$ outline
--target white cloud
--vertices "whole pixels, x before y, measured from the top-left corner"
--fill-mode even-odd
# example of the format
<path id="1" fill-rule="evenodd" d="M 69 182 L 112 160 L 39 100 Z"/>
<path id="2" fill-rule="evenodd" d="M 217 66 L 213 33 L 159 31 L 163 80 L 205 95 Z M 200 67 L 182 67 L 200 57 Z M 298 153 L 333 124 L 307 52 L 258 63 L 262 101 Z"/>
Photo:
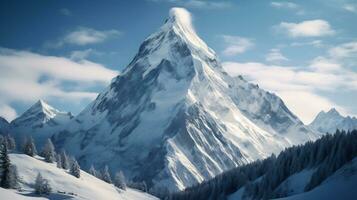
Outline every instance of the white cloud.
<path id="1" fill-rule="evenodd" d="M 310 67 L 311 68 L 317 71 L 324 72 L 331 72 L 339 70 L 342 70 L 342 68 L 340 64 L 332 60 L 327 59 L 323 57 L 317 57 L 311 62 Z"/>
<path id="2" fill-rule="evenodd" d="M 336 33 L 335 32 L 327 21 L 319 19 L 315 20 L 310 20 L 297 23 L 282 22 L 277 26 L 274 27 L 279 31 L 286 33 L 288 36 L 293 37 L 313 37 L 324 36 L 333 35 Z"/>
<path id="3" fill-rule="evenodd" d="M 161 2 L 170 3 L 176 5 L 181 6 L 198 9 L 219 9 L 228 8 L 232 6 L 232 5 L 230 2 L 226 1 L 215 1 L 197 0 L 146 0 L 148 1 L 158 3 L 163 3 Z"/>
<path id="4" fill-rule="evenodd" d="M 320 48 L 324 46 L 324 45 L 321 40 L 312 40 L 314 41 L 306 42 L 294 42 L 289 45 L 295 47 L 302 46 L 312 46 L 318 48 Z"/>
<path id="5" fill-rule="evenodd" d="M 91 28 L 83 27 L 78 27 L 78 28 L 70 32 L 62 38 L 60 39 L 56 42 L 48 42 L 46 45 L 47 47 L 58 48 L 66 44 L 69 44 L 82 46 L 92 44 L 100 43 L 112 38 L 114 38 L 120 35 L 122 33 L 119 31 L 114 29 L 110 30 L 96 30 Z"/>
<path id="6" fill-rule="evenodd" d="M 17 113 L 16 113 L 15 109 L 14 109 L 8 105 L 4 104 L 0 104 L 0 116 L 4 118 L 9 122 L 15 118 L 17 117 Z"/>
<path id="7" fill-rule="evenodd" d="M 223 55 L 228 56 L 233 56 L 244 52 L 250 49 L 254 46 L 252 39 L 242 37 L 238 36 L 224 35 L 222 37 L 226 46 L 226 47 L 223 52 Z"/>
<path id="8" fill-rule="evenodd" d="M 68 16 L 72 16 L 72 12 L 68 9 L 67 8 L 63 8 L 58 11 L 63 15 Z"/>
<path id="9" fill-rule="evenodd" d="M 247 78 L 247 79 L 257 83 L 266 89 L 277 93 L 294 113 L 297 114 L 304 123 L 309 123 L 320 110 L 327 110 L 332 107 L 334 107 L 346 114 L 347 110 L 331 101 L 318 93 L 323 91 L 333 93 L 338 90 L 343 90 L 357 92 L 357 73 L 345 69 L 338 63 L 330 58 L 319 57 L 314 59 L 309 67 L 305 68 L 289 66 L 270 65 L 254 62 L 243 63 L 233 62 L 227 62 L 223 63 L 224 69 L 233 76 L 238 75 L 242 75 Z"/>
<path id="10" fill-rule="evenodd" d="M 271 62 L 275 62 L 288 61 L 289 59 L 284 56 L 280 51 L 280 49 L 270 49 L 269 53 L 265 56 L 266 61 Z"/>
<path id="11" fill-rule="evenodd" d="M 283 9 L 291 11 L 294 11 L 296 14 L 301 15 L 305 14 L 305 12 L 301 7 L 301 6 L 295 3 L 286 1 L 282 1 L 278 2 L 271 2 L 270 5 L 274 8 L 279 9 Z"/>
<path id="12" fill-rule="evenodd" d="M 342 44 L 332 48 L 329 50 L 329 54 L 331 57 L 339 59 L 344 58 L 355 57 L 356 59 L 357 53 L 357 41 L 352 41 L 354 42 L 350 42 Z"/>
<path id="13" fill-rule="evenodd" d="M 357 13 L 357 4 L 345 4 L 344 6 L 343 4 L 343 9 L 350 12 Z"/>
<path id="14" fill-rule="evenodd" d="M 98 54 L 96 50 L 89 48 L 90 49 L 80 50 L 72 51 L 70 54 L 70 58 L 73 60 L 82 60 L 87 58 L 92 54 Z"/>
<path id="15" fill-rule="evenodd" d="M 103 86 L 108 84 L 112 78 L 116 76 L 118 72 L 109 69 L 100 64 L 92 62 L 87 60 L 75 61 L 64 57 L 48 56 L 38 54 L 27 51 L 22 51 L 0 48 L 0 104 L 5 105 L 15 102 L 33 102 L 41 98 L 44 99 L 52 98 L 61 99 L 64 101 L 75 102 L 93 99 L 97 94 L 89 89 L 92 87 Z"/>

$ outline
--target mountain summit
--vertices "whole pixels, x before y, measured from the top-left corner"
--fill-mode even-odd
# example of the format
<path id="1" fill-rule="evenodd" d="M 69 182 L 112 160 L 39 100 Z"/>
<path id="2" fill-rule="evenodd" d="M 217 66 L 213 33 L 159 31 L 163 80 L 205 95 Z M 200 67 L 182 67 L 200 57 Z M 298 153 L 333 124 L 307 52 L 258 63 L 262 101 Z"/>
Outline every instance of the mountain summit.
<path id="1" fill-rule="evenodd" d="M 197 35 L 192 26 L 190 13 L 182 8 L 172 8 L 168 18 L 158 32 L 151 35 L 142 43 L 136 56 L 120 75 L 115 78 L 107 89 L 101 93 L 93 102 L 68 124 L 67 128 L 55 136 L 57 147 L 63 147 L 78 158 L 82 167 L 87 168 L 92 164 L 101 169 L 107 163 L 112 171 L 121 169 L 131 181 L 145 181 L 153 192 L 165 186 L 168 190 L 181 190 L 188 186 L 198 183 L 234 167 L 278 152 L 288 146 L 316 139 L 316 135 L 293 114 L 289 110 L 279 97 L 245 81 L 242 77 L 231 78 L 223 69 L 215 54 Z"/>

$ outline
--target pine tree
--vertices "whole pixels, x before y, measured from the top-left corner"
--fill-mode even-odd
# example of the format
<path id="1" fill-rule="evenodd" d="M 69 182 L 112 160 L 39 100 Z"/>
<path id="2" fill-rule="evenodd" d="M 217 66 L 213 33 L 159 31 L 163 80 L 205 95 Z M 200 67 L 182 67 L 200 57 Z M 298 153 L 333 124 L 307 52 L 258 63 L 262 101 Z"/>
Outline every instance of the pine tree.
<path id="1" fill-rule="evenodd" d="M 17 169 L 18 168 L 14 165 L 10 165 L 10 175 L 9 173 L 10 188 L 14 189 L 18 189 L 19 187 L 19 177 Z"/>
<path id="2" fill-rule="evenodd" d="M 68 169 L 69 167 L 69 162 L 66 152 L 63 150 L 61 153 L 61 167 L 64 169 Z"/>
<path id="3" fill-rule="evenodd" d="M 71 163 L 70 174 L 78 178 L 80 177 L 80 167 L 77 161 L 74 159 Z"/>
<path id="4" fill-rule="evenodd" d="M 102 178 L 100 177 L 100 173 L 98 173 L 98 172 L 94 167 L 92 164 L 89 170 L 89 173 L 94 176 L 98 178 Z"/>
<path id="5" fill-rule="evenodd" d="M 50 194 L 52 189 L 51 188 L 49 184 L 48 180 L 44 179 L 40 173 L 39 172 L 36 178 L 35 185 L 35 193 L 40 195 L 44 194 L 46 195 Z"/>
<path id="6" fill-rule="evenodd" d="M 56 164 L 57 168 L 62 168 L 62 164 L 61 155 L 60 154 L 56 154 Z"/>
<path id="7" fill-rule="evenodd" d="M 0 146 L 0 186 L 4 188 L 9 188 L 11 187 L 10 180 L 10 159 L 9 159 L 7 147 L 4 141 L 5 140 L 2 140 Z"/>
<path id="8" fill-rule="evenodd" d="M 6 137 L 6 139 L 9 151 L 10 150 L 15 150 L 16 148 L 16 143 L 14 138 L 8 134 Z"/>
<path id="9" fill-rule="evenodd" d="M 53 144 L 51 140 L 49 139 L 47 139 L 47 141 L 45 145 L 41 154 L 44 158 L 46 162 L 53 163 L 55 160 L 55 149 Z"/>
<path id="10" fill-rule="evenodd" d="M 124 175 L 122 172 L 123 171 L 120 171 L 116 173 L 114 179 L 114 185 L 119 188 L 125 190 L 126 190 L 126 183 Z"/>
<path id="11" fill-rule="evenodd" d="M 32 157 L 36 155 L 37 153 L 36 146 L 35 146 L 33 138 L 30 135 L 25 141 L 25 143 L 23 148 L 23 152 L 28 155 Z"/>
<path id="12" fill-rule="evenodd" d="M 102 180 L 108 183 L 112 183 L 111 177 L 109 171 L 108 166 L 106 165 L 103 170 L 102 173 Z"/>

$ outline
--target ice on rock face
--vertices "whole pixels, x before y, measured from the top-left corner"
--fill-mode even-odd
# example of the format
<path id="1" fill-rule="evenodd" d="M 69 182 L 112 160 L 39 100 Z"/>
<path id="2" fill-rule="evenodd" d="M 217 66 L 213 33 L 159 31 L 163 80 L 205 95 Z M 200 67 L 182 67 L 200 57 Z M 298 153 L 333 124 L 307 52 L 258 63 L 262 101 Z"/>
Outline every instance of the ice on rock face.
<path id="1" fill-rule="evenodd" d="M 55 136 L 57 147 L 63 147 L 78 158 L 82 167 L 87 168 L 93 163 L 98 169 L 108 164 L 112 171 L 119 169 L 124 170 L 125 176 L 134 181 L 145 181 L 152 190 L 165 186 L 170 190 L 180 190 L 214 176 L 235 166 L 268 156 L 272 153 L 276 153 L 290 145 L 316 139 L 316 135 L 288 110 L 280 98 L 261 89 L 241 78 L 230 77 L 223 69 L 215 54 L 197 35 L 193 27 L 190 13 L 182 8 L 173 8 L 163 26 L 155 33 L 149 36 L 141 45 L 137 54 L 121 75 L 115 78 L 107 89 L 98 95 L 94 101 L 68 124 L 67 128 Z"/>

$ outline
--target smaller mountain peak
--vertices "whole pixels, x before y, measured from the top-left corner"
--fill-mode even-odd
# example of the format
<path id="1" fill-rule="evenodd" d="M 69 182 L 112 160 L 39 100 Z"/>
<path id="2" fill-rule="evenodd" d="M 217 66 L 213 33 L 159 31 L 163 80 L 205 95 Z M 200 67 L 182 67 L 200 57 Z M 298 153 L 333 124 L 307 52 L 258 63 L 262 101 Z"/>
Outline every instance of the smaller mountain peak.
<path id="1" fill-rule="evenodd" d="M 340 115 L 340 114 L 335 108 L 331 108 L 327 113 L 328 114 L 336 115 Z"/>

